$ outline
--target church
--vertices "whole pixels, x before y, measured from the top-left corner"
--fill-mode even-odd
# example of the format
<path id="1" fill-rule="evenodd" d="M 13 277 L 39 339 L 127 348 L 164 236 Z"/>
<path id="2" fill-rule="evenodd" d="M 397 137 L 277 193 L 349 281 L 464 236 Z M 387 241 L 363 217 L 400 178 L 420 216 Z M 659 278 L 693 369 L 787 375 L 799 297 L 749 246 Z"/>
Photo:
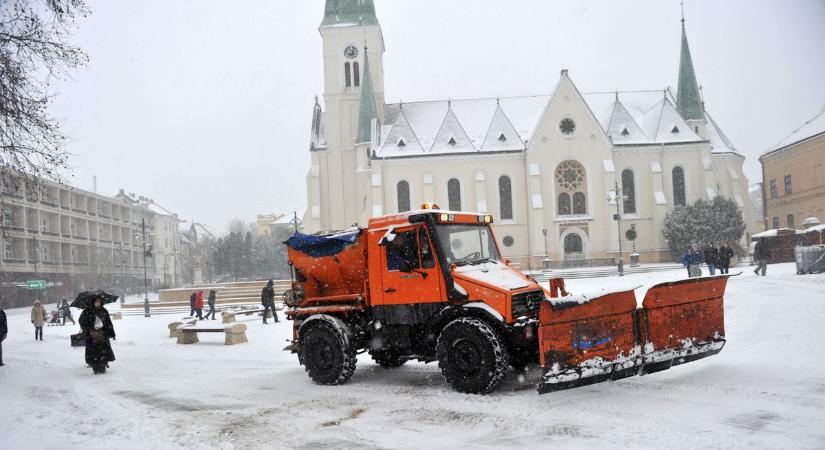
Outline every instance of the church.
<path id="1" fill-rule="evenodd" d="M 366 226 L 369 217 L 417 209 L 422 203 L 434 203 L 445 209 L 491 213 L 496 234 L 504 255 L 526 269 L 539 269 L 546 258 L 552 267 L 611 264 L 619 254 L 619 238 L 625 262 L 633 247 L 624 234 L 632 226 L 636 232 L 635 248 L 642 262 L 670 261 L 667 243 L 661 231 L 666 213 L 677 206 L 721 196 L 735 200 L 747 218 L 752 216 L 747 179 L 743 173 L 743 158 L 705 108 L 691 58 L 683 18 L 678 89 L 581 93 L 567 70 L 562 70 L 552 92 L 530 96 L 385 103 L 383 68 L 384 41 L 373 0 L 326 0 L 325 13 L 319 29 L 323 42 L 324 78 L 323 106 L 317 99 L 313 108 L 310 147 L 311 166 L 306 178 L 308 206 L 303 222 L 306 233 L 342 229 L 355 225 Z M 619 228 L 614 218 L 618 208 L 621 219 Z"/>

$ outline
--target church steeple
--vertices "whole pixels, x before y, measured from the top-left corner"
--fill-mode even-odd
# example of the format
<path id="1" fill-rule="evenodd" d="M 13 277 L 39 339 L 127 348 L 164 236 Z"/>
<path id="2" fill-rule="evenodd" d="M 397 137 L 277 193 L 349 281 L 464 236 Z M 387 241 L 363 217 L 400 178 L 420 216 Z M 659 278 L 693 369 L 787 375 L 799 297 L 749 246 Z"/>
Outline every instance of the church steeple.
<path id="1" fill-rule="evenodd" d="M 368 55 L 367 48 L 365 45 L 364 49 L 363 66 L 363 78 L 361 86 L 358 125 L 356 144 L 370 142 L 372 137 L 372 121 L 376 116 L 376 106 Z"/>
<path id="2" fill-rule="evenodd" d="M 704 120 L 704 110 L 701 96 L 694 69 L 685 29 L 684 14 L 682 14 L 682 23 L 681 49 L 677 97 L 677 108 L 679 112 L 685 120 Z"/>
<path id="3" fill-rule="evenodd" d="M 378 20 L 376 14 L 373 0 L 326 0 L 325 15 L 320 27 L 343 25 L 378 25 Z"/>

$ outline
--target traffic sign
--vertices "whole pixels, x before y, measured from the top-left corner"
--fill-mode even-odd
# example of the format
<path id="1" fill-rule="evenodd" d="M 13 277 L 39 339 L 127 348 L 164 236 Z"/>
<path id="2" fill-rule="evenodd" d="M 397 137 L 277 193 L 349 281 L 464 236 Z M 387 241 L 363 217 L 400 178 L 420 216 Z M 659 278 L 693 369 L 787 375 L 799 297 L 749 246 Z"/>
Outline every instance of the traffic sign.
<path id="1" fill-rule="evenodd" d="M 46 287 L 46 281 L 44 280 L 27 280 L 26 287 L 28 289 L 45 289 Z"/>

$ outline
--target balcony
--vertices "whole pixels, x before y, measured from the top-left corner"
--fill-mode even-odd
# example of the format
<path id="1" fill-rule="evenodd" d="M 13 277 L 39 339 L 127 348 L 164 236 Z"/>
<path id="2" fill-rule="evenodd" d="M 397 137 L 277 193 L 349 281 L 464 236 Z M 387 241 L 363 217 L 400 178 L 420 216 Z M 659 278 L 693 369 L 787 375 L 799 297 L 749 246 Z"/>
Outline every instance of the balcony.
<path id="1" fill-rule="evenodd" d="M 42 200 L 41 203 L 48 206 L 55 208 L 58 208 L 58 204 L 57 203 L 50 200 Z"/>
<path id="2" fill-rule="evenodd" d="M 4 258 L 3 261 L 4 263 L 13 264 L 25 264 L 26 260 L 25 259 L 15 258 Z"/>
<path id="3" fill-rule="evenodd" d="M 58 237 L 59 235 L 59 233 L 50 231 L 41 231 L 41 233 L 45 235 Z"/>
<path id="4" fill-rule="evenodd" d="M 73 236 L 71 236 L 75 239 L 83 240 L 87 240 L 89 239 L 85 236 L 75 235 Z"/>

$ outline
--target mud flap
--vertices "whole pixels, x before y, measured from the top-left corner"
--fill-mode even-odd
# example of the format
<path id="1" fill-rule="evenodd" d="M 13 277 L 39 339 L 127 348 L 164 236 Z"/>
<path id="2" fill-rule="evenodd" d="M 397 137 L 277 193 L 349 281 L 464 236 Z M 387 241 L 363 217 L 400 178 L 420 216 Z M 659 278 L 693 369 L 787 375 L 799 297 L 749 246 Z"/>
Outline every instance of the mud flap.
<path id="1" fill-rule="evenodd" d="M 633 290 L 609 293 L 596 298 L 570 297 L 549 298 L 542 303 L 539 315 L 540 363 L 546 371 L 538 387 L 539 394 L 655 372 L 718 353 L 724 345 L 723 296 L 728 276 L 663 283 L 650 288 L 645 296 L 642 306 L 638 310 Z"/>

